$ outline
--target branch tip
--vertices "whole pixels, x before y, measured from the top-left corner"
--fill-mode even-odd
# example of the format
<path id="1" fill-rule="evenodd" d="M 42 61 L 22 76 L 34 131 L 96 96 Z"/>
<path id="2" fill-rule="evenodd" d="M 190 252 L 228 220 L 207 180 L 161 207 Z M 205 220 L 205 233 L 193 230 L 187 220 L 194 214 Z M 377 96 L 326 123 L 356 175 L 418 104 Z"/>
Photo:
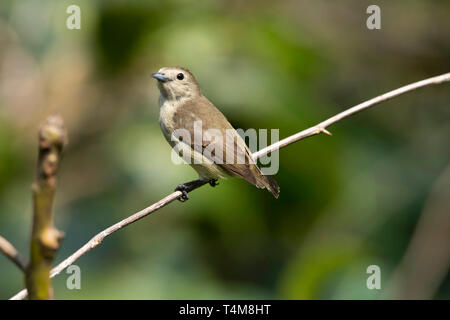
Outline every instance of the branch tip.
<path id="1" fill-rule="evenodd" d="M 0 236 L 0 251 L 18 267 L 24 272 L 25 272 L 26 268 L 26 264 L 22 256 L 10 242 L 4 238 L 5 237 Z"/>

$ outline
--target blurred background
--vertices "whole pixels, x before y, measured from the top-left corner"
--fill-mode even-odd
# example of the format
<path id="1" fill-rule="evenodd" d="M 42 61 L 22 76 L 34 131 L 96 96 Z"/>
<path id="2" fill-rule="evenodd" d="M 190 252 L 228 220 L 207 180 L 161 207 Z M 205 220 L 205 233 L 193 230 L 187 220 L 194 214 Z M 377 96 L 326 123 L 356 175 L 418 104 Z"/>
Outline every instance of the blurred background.
<path id="1" fill-rule="evenodd" d="M 311 126 L 347 108 L 405 84 L 450 71 L 450 1 L 262 1 L 227 0 L 97 1 L 1 0 L 0 5 L 0 234 L 12 242 L 27 258 L 31 222 L 31 186 L 35 173 L 38 127 L 47 116 L 57 111 L 64 119 L 70 136 L 60 171 L 55 211 L 57 227 L 67 233 L 55 262 L 63 260 L 101 230 L 169 194 L 180 183 L 197 177 L 191 167 L 171 163 L 169 148 L 158 126 L 158 90 L 150 74 L 163 66 L 183 66 L 195 73 L 204 94 L 218 106 L 236 128 L 277 128 L 281 139 Z M 176 202 L 116 233 L 75 263 L 81 268 L 81 290 L 66 289 L 67 274 L 58 275 L 53 281 L 56 299 L 321 299 L 450 298 L 450 105 L 450 84 L 444 84 L 408 93 L 329 127 L 334 136 L 319 135 L 281 149 L 279 173 L 275 177 L 282 189 L 279 200 L 241 180 L 222 181 L 217 189 L 205 187 L 193 192 L 187 204 Z M 25 286 L 21 272 L 4 257 L 0 256 L 0 299 L 7 299 Z M 381 30 L 366 29 L 366 9 L 371 3 L 381 6 Z M 66 29 L 67 7 L 73 3 L 81 7 L 81 30 Z M 378 265 L 381 270 L 381 290 L 369 290 L 366 285 L 368 265 Z"/>

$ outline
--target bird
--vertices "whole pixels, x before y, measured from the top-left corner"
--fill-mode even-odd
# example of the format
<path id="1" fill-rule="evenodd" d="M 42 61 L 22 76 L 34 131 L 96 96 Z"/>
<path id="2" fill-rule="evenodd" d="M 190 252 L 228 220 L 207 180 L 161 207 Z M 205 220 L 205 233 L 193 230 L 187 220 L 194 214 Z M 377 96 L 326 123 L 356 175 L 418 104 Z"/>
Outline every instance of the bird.
<path id="1" fill-rule="evenodd" d="M 157 80 L 157 86 L 160 92 L 159 101 L 159 122 L 162 133 L 172 148 L 177 150 L 184 155 L 183 159 L 189 163 L 198 174 L 198 179 L 180 184 L 174 190 L 179 191 L 183 194 L 177 199 L 183 202 L 189 199 L 188 193 L 198 187 L 208 183 L 213 187 L 217 186 L 220 178 L 240 177 L 259 188 L 267 189 L 275 198 L 279 197 L 280 188 L 275 180 L 261 172 L 244 140 L 237 132 L 222 113 L 202 93 L 199 85 L 193 74 L 187 69 L 180 67 L 164 67 L 153 73 L 152 77 Z M 179 131 L 186 135 L 179 135 Z"/>

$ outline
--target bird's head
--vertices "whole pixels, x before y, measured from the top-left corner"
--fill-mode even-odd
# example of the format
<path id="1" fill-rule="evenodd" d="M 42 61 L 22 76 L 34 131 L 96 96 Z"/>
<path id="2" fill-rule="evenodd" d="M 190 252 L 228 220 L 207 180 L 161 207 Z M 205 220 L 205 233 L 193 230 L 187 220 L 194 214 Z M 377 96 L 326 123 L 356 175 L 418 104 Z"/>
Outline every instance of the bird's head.
<path id="1" fill-rule="evenodd" d="M 194 76 L 186 69 L 178 67 L 163 67 L 157 72 L 152 74 L 153 78 L 157 79 L 158 83 L 157 84 L 162 96 L 169 100 L 178 100 L 188 98 L 194 98 L 201 95 L 199 86 Z"/>

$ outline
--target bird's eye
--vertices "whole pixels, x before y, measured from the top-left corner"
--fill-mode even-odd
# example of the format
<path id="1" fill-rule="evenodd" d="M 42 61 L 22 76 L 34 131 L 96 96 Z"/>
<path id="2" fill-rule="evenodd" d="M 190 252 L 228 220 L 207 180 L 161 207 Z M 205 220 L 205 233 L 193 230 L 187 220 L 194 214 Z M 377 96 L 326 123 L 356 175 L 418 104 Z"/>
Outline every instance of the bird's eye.
<path id="1" fill-rule="evenodd" d="M 179 80 L 183 80 L 184 78 L 184 74 L 183 73 L 179 73 L 177 76 L 178 81 Z"/>

